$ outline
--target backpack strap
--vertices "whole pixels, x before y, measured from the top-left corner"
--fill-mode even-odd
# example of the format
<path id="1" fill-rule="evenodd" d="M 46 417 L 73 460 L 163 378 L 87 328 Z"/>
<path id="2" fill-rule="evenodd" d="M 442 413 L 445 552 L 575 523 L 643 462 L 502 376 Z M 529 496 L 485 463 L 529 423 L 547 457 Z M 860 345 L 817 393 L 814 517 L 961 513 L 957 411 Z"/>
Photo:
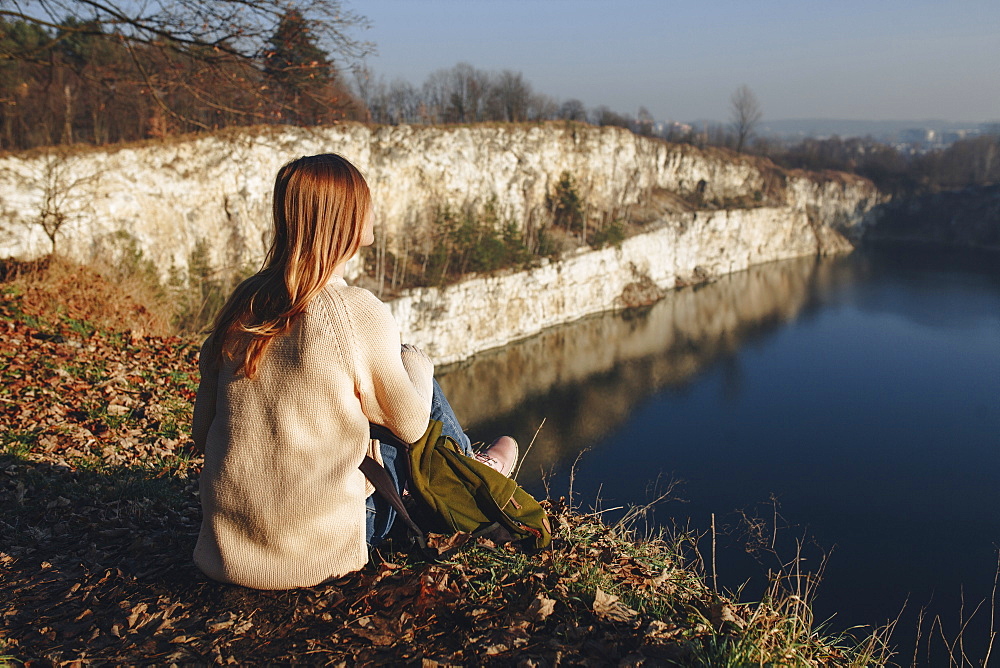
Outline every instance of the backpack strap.
<path id="1" fill-rule="evenodd" d="M 427 552 L 426 536 L 410 515 L 405 506 L 398 490 L 384 467 L 371 457 L 366 455 L 359 467 L 362 472 L 375 488 L 377 492 L 392 506 L 407 526 L 416 542 L 423 552 Z M 403 457 L 407 470 L 407 477 L 409 477 L 409 458 L 408 454 L 409 446 L 384 426 L 370 423 L 370 436 L 380 442 L 403 450 Z"/>
<path id="2" fill-rule="evenodd" d="M 372 483 L 376 490 L 396 511 L 413 534 L 415 540 L 422 550 L 426 550 L 427 546 L 424 533 L 417 525 L 409 514 L 398 491 L 385 468 L 370 456 L 365 456 L 359 467 L 367 479 Z"/>
<path id="3" fill-rule="evenodd" d="M 370 433 L 370 438 L 380 440 L 378 441 L 406 449 L 408 449 L 408 444 L 403 441 L 390 430 L 387 428 L 377 424 L 369 423 Z"/>

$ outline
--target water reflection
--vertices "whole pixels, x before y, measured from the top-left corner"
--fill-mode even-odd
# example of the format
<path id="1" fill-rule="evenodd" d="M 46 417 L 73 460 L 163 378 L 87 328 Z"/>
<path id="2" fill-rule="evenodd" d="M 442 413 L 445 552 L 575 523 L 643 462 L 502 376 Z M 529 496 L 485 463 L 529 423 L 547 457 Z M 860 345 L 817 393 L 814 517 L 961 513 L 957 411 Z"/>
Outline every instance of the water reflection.
<path id="1" fill-rule="evenodd" d="M 597 316 L 547 331 L 529 339 L 442 370 L 439 381 L 472 437 L 485 440 L 500 432 L 511 434 L 527 444 L 544 418 L 546 422 L 524 464 L 521 481 L 529 483 L 554 464 L 594 444 L 623 423 L 646 398 L 666 388 L 682 388 L 707 367 L 721 362 L 727 396 L 738 396 L 741 373 L 734 353 L 796 318 L 807 317 L 822 294 L 851 277 L 845 258 L 805 258 L 758 266 L 702 286 L 672 291 L 659 303 L 643 311 Z"/>
<path id="2" fill-rule="evenodd" d="M 581 449 L 596 446 L 580 463 L 575 480 L 576 502 L 605 508 L 650 500 L 644 489 L 661 471 L 685 481 L 678 493 L 689 502 L 666 504 L 658 520 L 707 528 L 711 515 L 736 528 L 740 511 L 776 498 L 789 529 L 777 543 L 783 561 L 796 552 L 795 541 L 806 537 L 832 553 L 814 610 L 820 620 L 836 613 L 835 628 L 893 620 L 910 601 L 894 637 L 904 656 L 912 653 L 918 614 L 926 606 L 925 621 L 940 615 L 953 638 L 964 596 L 967 614 L 986 597 L 980 616 L 966 627 L 978 653 L 989 634 L 989 610 L 1000 525 L 1000 267 L 995 257 L 901 248 L 863 251 L 841 258 L 793 261 L 758 267 L 695 290 L 677 291 L 643 314 L 603 316 L 555 330 L 451 370 L 443 383 L 477 438 L 504 430 L 527 442 L 543 417 L 548 421 L 519 479 L 534 493 L 545 493 L 537 479 L 539 468 L 557 467 L 551 484 L 555 495 L 566 494 L 566 470 Z M 741 534 L 720 532 L 718 560 L 723 587 L 736 588 L 751 579 L 750 600 L 763 575 L 742 548 Z M 812 557 L 801 567 L 816 570 L 819 560 Z"/>
<path id="3" fill-rule="evenodd" d="M 978 325 L 988 325 L 1000 321 L 1000 314 L 992 297 L 1000 287 L 999 263 L 997 253 L 907 246 L 888 251 L 863 253 L 855 260 L 859 267 L 859 276 L 867 283 L 877 283 L 882 289 L 870 291 L 866 288 L 848 296 L 859 310 L 869 313 L 890 313 L 913 324 L 936 329 L 965 330 Z M 949 296 L 961 292 L 963 299 L 933 299 L 934 294 Z M 977 291 L 978 286 L 992 286 L 992 291 Z"/>

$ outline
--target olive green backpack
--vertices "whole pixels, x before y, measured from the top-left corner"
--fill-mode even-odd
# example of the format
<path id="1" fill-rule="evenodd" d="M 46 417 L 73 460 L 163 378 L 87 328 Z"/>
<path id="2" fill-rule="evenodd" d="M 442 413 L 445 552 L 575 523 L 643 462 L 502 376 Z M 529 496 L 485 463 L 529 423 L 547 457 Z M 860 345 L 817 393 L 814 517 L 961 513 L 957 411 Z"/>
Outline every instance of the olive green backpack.
<path id="1" fill-rule="evenodd" d="M 473 458 L 462 454 L 454 440 L 442 434 L 442 423 L 432 419 L 423 438 L 407 446 L 385 430 L 373 425 L 372 438 L 407 449 L 410 468 L 410 492 L 424 502 L 431 514 L 445 531 L 470 533 L 480 535 L 496 532 L 539 549 L 551 543 L 551 529 L 545 512 L 538 502 L 512 479 Z M 423 548 L 423 532 L 411 518 L 384 468 L 367 456 L 361 469 L 378 491 L 394 507 Z"/>

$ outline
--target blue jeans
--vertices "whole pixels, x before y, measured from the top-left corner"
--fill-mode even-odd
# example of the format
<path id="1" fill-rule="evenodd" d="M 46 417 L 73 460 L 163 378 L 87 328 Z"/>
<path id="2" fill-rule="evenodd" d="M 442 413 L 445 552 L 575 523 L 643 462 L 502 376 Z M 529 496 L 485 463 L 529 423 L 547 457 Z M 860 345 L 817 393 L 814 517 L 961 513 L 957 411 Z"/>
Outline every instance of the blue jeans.
<path id="1" fill-rule="evenodd" d="M 442 422 L 442 434 L 450 437 L 457 443 L 464 454 L 470 457 L 474 454 L 470 440 L 463 430 L 460 424 L 436 379 L 433 379 L 433 392 L 430 416 L 430 420 L 437 420 Z"/>
<path id="2" fill-rule="evenodd" d="M 472 457 L 473 451 L 469 437 L 465 434 L 446 397 L 435 378 L 433 382 L 433 392 L 430 419 L 443 422 L 442 433 L 450 437 L 457 443 L 464 454 Z M 388 534 L 395 520 L 396 512 L 382 496 L 376 493 L 366 499 L 366 540 L 370 548 L 380 544 Z M 384 465 L 395 487 L 401 494 L 406 482 L 407 463 L 401 455 L 399 448 L 385 443 L 379 443 Z"/>

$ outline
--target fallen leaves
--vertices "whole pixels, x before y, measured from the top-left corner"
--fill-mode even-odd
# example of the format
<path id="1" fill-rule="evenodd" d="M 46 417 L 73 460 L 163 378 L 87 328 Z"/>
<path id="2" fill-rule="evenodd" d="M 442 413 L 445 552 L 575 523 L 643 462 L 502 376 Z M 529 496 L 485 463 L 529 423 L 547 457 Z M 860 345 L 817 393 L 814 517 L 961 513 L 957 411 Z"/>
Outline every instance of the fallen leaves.
<path id="1" fill-rule="evenodd" d="M 412 638 L 412 630 L 407 624 L 413 617 L 405 613 L 394 619 L 380 615 L 370 615 L 359 618 L 351 629 L 353 633 L 368 640 L 376 646 L 387 647 Z"/>
<path id="2" fill-rule="evenodd" d="M 184 446 L 198 377 L 196 365 L 197 349 L 195 342 L 174 337 L 129 337 L 113 331 L 69 330 L 61 320 L 43 326 L 37 318 L 25 316 L 23 299 L 0 284 L 0 324 L 5 330 L 0 342 L 0 449 L 33 461 L 45 461 L 69 466 L 144 465 L 180 454 Z M 58 334 L 39 336 L 38 326 L 58 328 Z"/>
<path id="3" fill-rule="evenodd" d="M 451 535 L 443 534 L 429 533 L 427 536 L 427 543 L 428 547 L 435 550 L 439 556 L 452 552 L 460 548 L 466 544 L 471 540 L 471 534 L 466 532 L 457 532 Z"/>
<path id="4" fill-rule="evenodd" d="M 253 628 L 253 621 L 248 617 L 241 617 L 231 612 L 227 612 L 225 615 L 215 620 L 206 623 L 206 631 L 213 634 L 217 633 L 224 630 L 231 630 L 232 634 L 238 636 L 246 633 Z"/>
<path id="5" fill-rule="evenodd" d="M 544 621 L 554 613 L 556 601 L 547 597 L 543 594 L 539 593 L 527 608 L 526 613 L 527 619 L 535 623 Z"/>
<path id="6" fill-rule="evenodd" d="M 637 612 L 627 607 L 620 601 L 618 596 L 612 595 L 605 592 L 601 589 L 597 587 L 593 607 L 594 613 L 600 618 L 616 622 L 627 622 L 631 620 L 636 616 Z"/>
<path id="7" fill-rule="evenodd" d="M 731 625 L 738 629 L 742 629 L 746 627 L 745 621 L 738 615 L 735 607 L 727 602 L 716 601 L 710 607 L 710 619 L 714 627 L 721 630 L 728 625 Z"/>
<path id="8" fill-rule="evenodd" d="M 149 619 L 149 615 L 145 614 L 149 606 L 145 603 L 140 603 L 131 609 L 129 616 L 127 618 L 128 628 L 130 629 L 135 628 L 138 624 L 139 626 L 143 625 L 138 623 L 142 617 L 142 623 L 144 623 Z"/>

